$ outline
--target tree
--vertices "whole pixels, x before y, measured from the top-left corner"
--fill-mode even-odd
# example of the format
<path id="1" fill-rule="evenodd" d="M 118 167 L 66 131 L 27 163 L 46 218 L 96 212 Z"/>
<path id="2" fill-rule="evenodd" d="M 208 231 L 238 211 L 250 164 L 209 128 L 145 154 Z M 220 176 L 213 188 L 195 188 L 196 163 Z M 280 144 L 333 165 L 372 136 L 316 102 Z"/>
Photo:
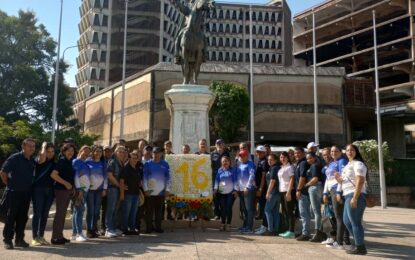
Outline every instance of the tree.
<path id="1" fill-rule="evenodd" d="M 247 126 L 249 119 L 249 96 L 245 87 L 231 83 L 222 81 L 215 81 L 211 84 L 210 88 L 216 96 L 215 101 L 210 111 L 210 128 L 215 135 L 222 138 L 227 142 L 231 142 L 236 140 L 240 133 L 240 129 Z"/>
<path id="2" fill-rule="evenodd" d="M 0 115 L 8 122 L 13 122 L 20 119 L 29 119 L 33 121 L 39 120 L 38 118 L 40 113 L 37 109 L 44 100 L 40 97 L 49 91 L 47 91 L 49 83 L 49 75 L 54 62 L 56 43 L 42 24 L 38 24 L 34 14 L 29 11 L 19 11 L 18 16 L 9 16 L 0 10 L 0 93 L 2 93 L 0 100 Z"/>

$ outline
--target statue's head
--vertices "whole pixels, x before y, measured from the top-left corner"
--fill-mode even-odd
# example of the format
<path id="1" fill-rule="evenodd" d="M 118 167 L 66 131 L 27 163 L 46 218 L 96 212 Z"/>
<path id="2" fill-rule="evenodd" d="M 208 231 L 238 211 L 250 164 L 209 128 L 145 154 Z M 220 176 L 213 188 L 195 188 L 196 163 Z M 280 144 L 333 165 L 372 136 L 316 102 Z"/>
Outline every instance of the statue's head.
<path id="1" fill-rule="evenodd" d="M 214 8 L 215 4 L 214 0 L 191 0 L 196 6 L 197 9 L 208 10 Z"/>

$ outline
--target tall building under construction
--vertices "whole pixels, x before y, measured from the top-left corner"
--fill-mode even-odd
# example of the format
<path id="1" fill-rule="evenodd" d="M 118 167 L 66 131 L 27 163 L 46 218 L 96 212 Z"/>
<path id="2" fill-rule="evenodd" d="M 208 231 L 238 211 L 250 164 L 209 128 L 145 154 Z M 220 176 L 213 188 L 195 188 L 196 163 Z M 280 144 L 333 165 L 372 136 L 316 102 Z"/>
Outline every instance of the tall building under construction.
<path id="1" fill-rule="evenodd" d="M 296 66 L 308 66 L 313 65 L 313 15 L 315 23 L 316 52 L 317 66 L 322 67 L 344 67 L 346 71 L 345 92 L 345 105 L 349 140 L 376 138 L 375 107 L 375 73 L 374 38 L 373 27 L 375 26 L 377 38 L 377 50 L 383 139 L 388 142 L 395 157 L 404 157 L 415 154 L 414 138 L 415 128 L 411 125 L 415 122 L 414 75 L 415 48 L 414 29 L 414 15 L 415 1 L 409 0 L 329 0 L 296 15 L 293 22 L 293 52 Z M 372 21 L 375 14 L 375 24 Z"/>

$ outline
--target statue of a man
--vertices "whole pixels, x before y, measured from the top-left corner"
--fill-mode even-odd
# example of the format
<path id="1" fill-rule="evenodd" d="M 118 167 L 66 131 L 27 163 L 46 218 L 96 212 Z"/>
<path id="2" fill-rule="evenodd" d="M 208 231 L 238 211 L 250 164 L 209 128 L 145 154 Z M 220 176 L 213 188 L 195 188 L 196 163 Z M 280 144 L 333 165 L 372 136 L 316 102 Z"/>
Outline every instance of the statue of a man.
<path id="1" fill-rule="evenodd" d="M 182 58 L 180 54 L 180 48 L 181 48 L 180 44 L 183 34 L 185 28 L 189 25 L 190 21 L 189 17 L 192 11 L 193 6 L 196 4 L 197 0 L 189 0 L 189 6 L 183 4 L 181 0 L 174 0 L 173 3 L 183 14 L 185 17 L 181 22 L 180 26 L 178 27 L 180 28 L 175 40 L 175 50 L 174 54 L 175 60 L 175 64 L 181 65 L 183 61 L 182 62 Z M 203 62 L 206 62 L 207 56 L 207 48 L 208 44 L 206 36 L 204 36 L 205 45 L 206 47 L 203 52 Z M 203 31 L 203 26 L 202 24 L 200 30 Z"/>

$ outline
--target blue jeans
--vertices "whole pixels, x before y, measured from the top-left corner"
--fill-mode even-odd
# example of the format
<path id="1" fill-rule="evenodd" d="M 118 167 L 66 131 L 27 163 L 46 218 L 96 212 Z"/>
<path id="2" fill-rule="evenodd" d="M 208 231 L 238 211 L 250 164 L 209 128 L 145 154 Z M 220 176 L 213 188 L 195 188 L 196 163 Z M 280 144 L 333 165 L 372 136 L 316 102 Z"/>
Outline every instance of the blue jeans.
<path id="1" fill-rule="evenodd" d="M 320 230 L 321 226 L 321 218 L 322 220 L 321 207 L 322 197 L 323 195 L 322 186 L 319 184 L 315 185 L 308 188 L 308 191 L 310 198 L 311 207 L 313 211 L 315 219 L 315 230 Z"/>
<path id="2" fill-rule="evenodd" d="M 33 213 L 32 224 L 32 232 L 33 238 L 39 237 L 43 237 L 46 226 L 47 221 L 50 208 L 53 202 L 54 197 L 53 188 L 34 188 L 32 192 Z"/>
<path id="3" fill-rule="evenodd" d="M 115 231 L 115 226 L 116 228 L 115 221 L 116 216 L 118 209 L 117 211 L 117 206 L 119 198 L 119 189 L 114 187 L 112 187 L 108 189 L 107 194 L 107 203 L 106 220 L 106 224 L 107 230 L 111 231 Z"/>
<path id="4" fill-rule="evenodd" d="M 305 235 L 310 235 L 310 218 L 311 220 L 310 211 L 310 200 L 309 195 L 306 195 L 302 194 L 299 201 L 298 200 L 299 207 L 299 211 L 302 224 L 302 234 Z"/>
<path id="5" fill-rule="evenodd" d="M 124 194 L 126 195 L 122 204 L 122 230 L 125 231 L 129 231 L 127 230 L 134 231 L 136 228 L 136 219 L 139 201 L 139 195 Z"/>
<path id="6" fill-rule="evenodd" d="M 343 220 L 346 227 L 353 236 L 354 237 L 355 245 L 358 246 L 364 245 L 364 229 L 362 223 L 364 211 L 366 207 L 366 194 L 361 193 L 358 199 L 356 208 L 351 208 L 350 202 L 354 195 L 353 193 L 345 196 L 344 209 L 343 216 Z"/>
<path id="7" fill-rule="evenodd" d="M 268 225 L 268 231 L 273 232 L 278 232 L 279 228 L 280 216 L 279 210 L 280 208 L 281 198 L 279 193 L 272 193 L 270 197 L 266 202 L 264 210 Z"/>
<path id="8" fill-rule="evenodd" d="M 244 194 L 244 192 L 241 192 L 240 201 L 241 199 L 241 204 L 244 215 L 243 227 L 253 230 L 253 221 L 255 210 L 254 206 L 255 196 L 255 190 L 249 190 L 247 194 Z"/>
<path id="9" fill-rule="evenodd" d="M 87 224 L 87 230 L 92 231 L 96 231 L 97 229 L 97 224 L 99 217 L 101 205 L 102 197 L 102 192 L 104 192 L 100 189 L 98 190 L 91 190 L 88 192 L 87 199 L 87 214 L 86 218 Z"/>
<path id="10" fill-rule="evenodd" d="M 83 226 L 82 224 L 83 218 L 83 214 L 85 209 L 86 199 L 88 195 L 88 192 L 83 192 L 82 202 L 79 206 L 79 207 L 74 206 L 73 209 L 72 224 L 73 230 L 73 234 L 82 234 L 82 230 Z"/>

